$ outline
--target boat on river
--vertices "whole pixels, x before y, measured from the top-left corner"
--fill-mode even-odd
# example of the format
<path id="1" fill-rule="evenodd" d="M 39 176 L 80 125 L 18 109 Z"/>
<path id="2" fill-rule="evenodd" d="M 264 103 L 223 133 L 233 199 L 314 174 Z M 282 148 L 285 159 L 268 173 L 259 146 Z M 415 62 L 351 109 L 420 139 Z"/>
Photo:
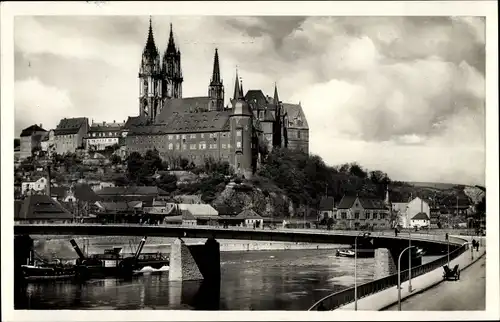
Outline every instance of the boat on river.
<path id="1" fill-rule="evenodd" d="M 349 249 L 337 249 L 336 254 L 337 257 L 355 257 L 355 252 Z"/>
<path id="2" fill-rule="evenodd" d="M 31 282 L 53 280 L 61 280 L 70 279 L 74 278 L 76 274 L 76 270 L 74 265 L 70 264 L 64 264 L 58 259 L 54 262 L 50 262 L 43 260 L 39 260 L 35 259 L 35 252 L 31 251 L 27 264 L 20 266 L 21 274 L 24 281 Z"/>

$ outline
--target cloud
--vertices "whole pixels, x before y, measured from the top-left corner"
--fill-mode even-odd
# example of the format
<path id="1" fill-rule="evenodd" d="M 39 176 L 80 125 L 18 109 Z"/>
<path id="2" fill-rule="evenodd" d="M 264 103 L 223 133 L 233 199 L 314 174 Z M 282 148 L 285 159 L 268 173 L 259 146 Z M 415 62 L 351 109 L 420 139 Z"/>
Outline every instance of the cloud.
<path id="1" fill-rule="evenodd" d="M 19 125 L 18 130 L 29 126 L 33 124 L 41 124 L 49 129 L 55 126 L 55 121 L 72 114 L 74 106 L 67 92 L 63 89 L 45 85 L 36 78 L 28 78 L 30 79 L 16 82 L 15 87 L 15 120 Z"/>
<path id="2" fill-rule="evenodd" d="M 246 89 L 262 89 L 267 95 L 273 95 L 274 81 L 278 83 L 280 98 L 286 102 L 302 104 L 310 126 L 311 152 L 319 154 L 330 164 L 353 161 L 388 172 L 390 176 L 421 181 L 434 180 L 484 182 L 485 102 L 485 20 L 479 17 L 268 17 L 166 16 L 152 18 L 156 44 L 162 54 L 168 41 L 169 25 L 173 22 L 175 39 L 182 53 L 183 85 L 184 96 L 205 96 L 212 69 L 214 49 L 218 47 L 227 102 L 232 94 L 236 64 Z M 120 120 L 137 113 L 138 72 L 140 57 L 147 35 L 148 17 L 121 16 L 105 17 L 48 17 L 17 17 L 15 23 L 16 69 L 16 90 L 30 80 L 35 80 L 40 85 L 65 94 L 71 107 L 65 112 L 67 117 L 84 115 L 97 120 Z M 16 113 L 44 98 L 16 97 Z M 55 124 L 61 116 L 55 114 L 51 124 Z M 52 116 L 43 115 L 48 122 Z"/>

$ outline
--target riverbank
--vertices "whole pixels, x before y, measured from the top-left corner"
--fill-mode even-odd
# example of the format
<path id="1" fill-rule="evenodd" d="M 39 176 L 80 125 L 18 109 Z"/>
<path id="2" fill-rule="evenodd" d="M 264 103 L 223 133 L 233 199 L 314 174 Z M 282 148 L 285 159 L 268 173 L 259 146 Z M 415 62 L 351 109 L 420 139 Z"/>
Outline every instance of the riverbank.
<path id="1" fill-rule="evenodd" d="M 310 243 L 287 242 L 265 241 L 237 240 L 232 240 L 218 239 L 221 252 L 261 251 L 284 250 L 321 249 L 335 249 L 345 247 L 345 245 Z M 106 249 L 116 247 L 122 248 L 125 253 L 133 253 L 140 241 L 141 237 L 131 237 L 113 236 L 109 237 L 99 236 L 83 237 L 81 236 L 75 240 L 81 249 L 90 254 L 101 253 Z M 75 253 L 69 241 L 73 236 L 31 236 L 35 239 L 34 244 L 35 251 L 39 254 L 45 257 L 66 259 L 75 258 Z M 144 247 L 143 252 L 153 252 L 170 253 L 170 245 L 174 242 L 175 238 L 165 237 L 149 237 Z M 184 242 L 189 245 L 205 243 L 206 239 L 183 238 Z"/>

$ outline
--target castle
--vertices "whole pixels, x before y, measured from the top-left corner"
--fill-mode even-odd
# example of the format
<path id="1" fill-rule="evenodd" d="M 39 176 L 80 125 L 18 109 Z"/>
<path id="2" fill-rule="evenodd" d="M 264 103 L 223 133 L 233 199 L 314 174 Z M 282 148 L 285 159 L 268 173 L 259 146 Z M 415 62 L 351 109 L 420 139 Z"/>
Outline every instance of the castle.
<path id="1" fill-rule="evenodd" d="M 182 86 L 183 80 L 180 49 L 176 46 L 171 24 L 167 48 L 161 58 L 154 39 L 152 23 L 150 18 L 148 37 L 143 52 L 138 76 L 139 80 L 139 115 L 128 119 L 123 128 L 122 135 L 125 139 L 127 153 L 138 152 L 143 154 L 148 150 L 156 149 L 162 159 L 175 166 L 182 157 L 196 164 L 202 164 L 208 157 L 217 160 L 226 161 L 232 166 L 236 173 L 249 178 L 265 155 L 275 147 L 287 147 L 291 149 L 301 149 L 308 154 L 309 131 L 305 115 L 300 104 L 287 104 L 279 100 L 276 84 L 273 97 L 266 96 L 261 90 L 249 90 L 244 94 L 243 83 L 238 77 L 237 70 L 233 95 L 228 106 L 224 106 L 224 87 L 220 72 L 219 53 L 215 48 L 212 76 L 208 85 L 208 96 L 182 98 Z"/>

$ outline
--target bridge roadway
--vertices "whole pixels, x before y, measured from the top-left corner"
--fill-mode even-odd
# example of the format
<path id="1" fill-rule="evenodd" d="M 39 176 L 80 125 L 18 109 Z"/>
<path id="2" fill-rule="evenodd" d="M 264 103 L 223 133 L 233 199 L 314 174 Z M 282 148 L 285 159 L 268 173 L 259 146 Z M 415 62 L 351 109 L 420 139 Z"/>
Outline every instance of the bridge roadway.
<path id="1" fill-rule="evenodd" d="M 326 243 L 337 244 L 353 244 L 360 231 L 349 231 L 310 229 L 256 229 L 240 227 L 225 228 L 212 226 L 155 225 L 126 224 L 14 224 L 14 235 L 60 235 L 83 236 L 137 236 L 160 237 L 199 238 L 234 239 L 292 242 Z M 412 245 L 425 248 L 444 250 L 447 244 L 444 235 L 422 234 L 415 234 L 411 233 Z M 374 247 L 390 247 L 408 240 L 409 233 L 401 233 L 396 237 L 393 232 L 387 231 L 371 232 Z M 455 246 L 463 244 L 463 239 L 450 237 L 450 244 Z"/>

